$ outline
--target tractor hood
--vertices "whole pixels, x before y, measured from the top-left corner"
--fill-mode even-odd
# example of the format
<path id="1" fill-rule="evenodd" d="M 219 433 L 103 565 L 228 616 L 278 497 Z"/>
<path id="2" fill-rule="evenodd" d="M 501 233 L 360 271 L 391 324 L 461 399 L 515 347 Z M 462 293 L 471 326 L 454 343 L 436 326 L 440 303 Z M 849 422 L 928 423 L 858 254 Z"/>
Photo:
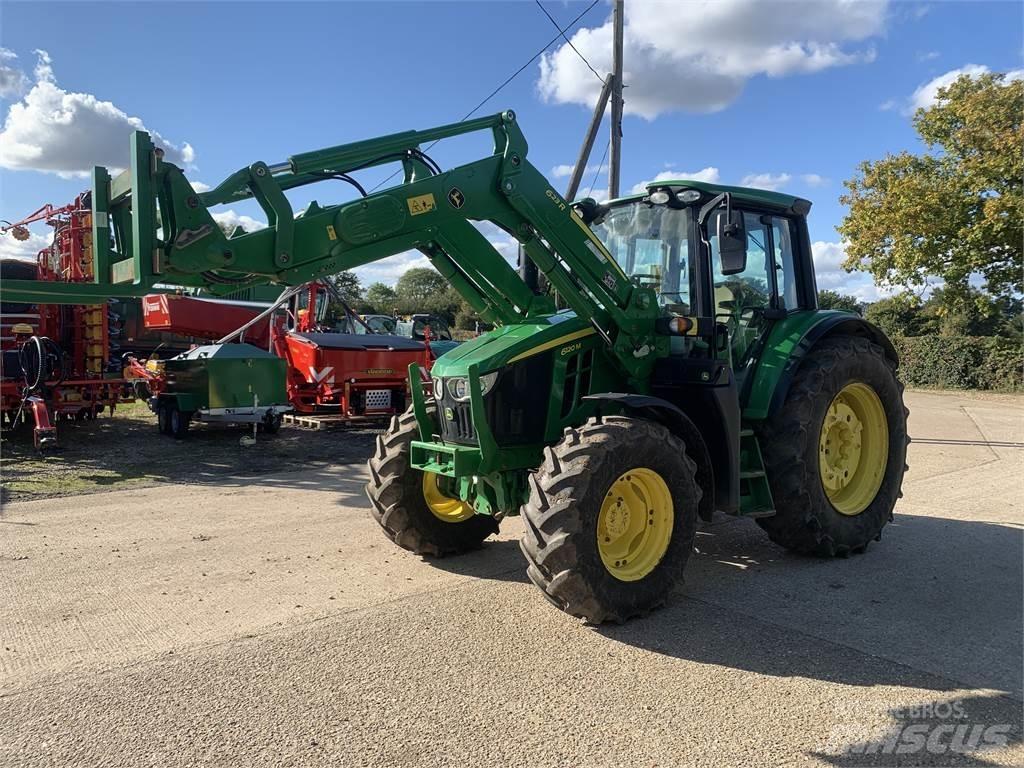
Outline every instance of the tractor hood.
<path id="1" fill-rule="evenodd" d="M 518 361 L 595 334 L 593 327 L 570 311 L 537 318 L 531 322 L 507 325 L 486 333 L 471 341 L 461 344 L 437 359 L 430 373 L 436 377 L 464 376 L 468 374 L 470 366 L 476 364 L 481 375 L 504 367 Z"/>

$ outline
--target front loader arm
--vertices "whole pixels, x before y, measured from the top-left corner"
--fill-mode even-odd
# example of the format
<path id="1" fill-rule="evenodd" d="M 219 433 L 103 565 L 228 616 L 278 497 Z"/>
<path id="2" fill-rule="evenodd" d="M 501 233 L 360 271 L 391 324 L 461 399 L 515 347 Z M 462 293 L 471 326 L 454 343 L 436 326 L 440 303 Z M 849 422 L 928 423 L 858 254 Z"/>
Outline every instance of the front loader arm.
<path id="1" fill-rule="evenodd" d="M 104 168 L 94 170 L 94 285 L 4 281 L 4 301 L 58 302 L 63 291 L 77 303 L 84 297 L 142 295 L 158 285 L 202 287 L 217 295 L 264 283 L 296 285 L 410 250 L 419 250 L 487 322 L 504 325 L 554 310 L 551 297 L 534 294 L 512 266 L 470 222 L 490 221 L 520 242 L 564 302 L 598 330 L 631 375 L 653 364 L 657 305 L 653 291 L 633 285 L 592 231 L 526 159 L 527 144 L 511 110 L 500 114 L 422 131 L 411 131 L 292 156 L 285 162 L 269 165 L 260 161 L 238 171 L 209 192 L 197 193 L 180 168 L 164 160 L 145 132 L 133 133 L 131 169 L 111 179 Z M 403 163 L 403 183 L 342 204 L 323 207 L 314 202 L 296 217 L 284 192 L 328 179 L 352 180 L 350 173 L 397 161 Z M 418 148 L 424 143 L 483 130 L 493 133 L 492 155 L 442 172 Z M 254 198 L 267 216 L 267 229 L 224 234 L 209 208 Z"/>

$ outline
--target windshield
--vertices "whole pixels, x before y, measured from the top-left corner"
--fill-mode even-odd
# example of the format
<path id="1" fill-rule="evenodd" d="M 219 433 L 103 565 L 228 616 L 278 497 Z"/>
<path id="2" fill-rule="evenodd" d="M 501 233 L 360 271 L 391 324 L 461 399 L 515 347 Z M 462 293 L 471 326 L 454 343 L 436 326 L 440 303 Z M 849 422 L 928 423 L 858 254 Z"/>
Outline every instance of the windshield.
<path id="1" fill-rule="evenodd" d="M 611 208 L 601 224 L 593 226 L 593 230 L 604 243 L 626 274 L 658 292 L 660 305 L 686 314 L 690 313 L 692 273 L 689 262 L 689 209 L 673 209 L 666 206 L 651 206 L 638 200 Z"/>

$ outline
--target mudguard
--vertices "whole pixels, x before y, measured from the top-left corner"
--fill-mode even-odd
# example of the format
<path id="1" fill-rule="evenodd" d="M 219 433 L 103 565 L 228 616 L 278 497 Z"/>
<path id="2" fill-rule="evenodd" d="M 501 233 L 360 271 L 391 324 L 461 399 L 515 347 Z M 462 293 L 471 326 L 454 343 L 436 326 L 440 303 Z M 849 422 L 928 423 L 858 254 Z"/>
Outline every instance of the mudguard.
<path id="1" fill-rule="evenodd" d="M 741 399 L 744 420 L 758 421 L 769 418 L 784 402 L 796 372 L 807 353 L 823 339 L 837 335 L 851 335 L 866 338 L 882 347 L 887 357 L 898 364 L 898 356 L 891 342 L 880 329 L 854 313 L 834 310 L 814 310 L 792 313 L 772 326 L 752 378 L 745 382 L 741 392 Z"/>
<path id="2" fill-rule="evenodd" d="M 687 452 L 697 464 L 697 480 L 704 493 L 697 512 L 703 520 L 710 521 L 716 507 L 715 500 L 715 475 L 707 445 L 697 426 L 682 410 L 669 401 L 653 396 L 624 393 L 602 393 L 585 396 L 584 400 L 610 403 L 616 405 L 627 414 L 639 416 L 663 424 L 682 439 L 687 448 Z"/>

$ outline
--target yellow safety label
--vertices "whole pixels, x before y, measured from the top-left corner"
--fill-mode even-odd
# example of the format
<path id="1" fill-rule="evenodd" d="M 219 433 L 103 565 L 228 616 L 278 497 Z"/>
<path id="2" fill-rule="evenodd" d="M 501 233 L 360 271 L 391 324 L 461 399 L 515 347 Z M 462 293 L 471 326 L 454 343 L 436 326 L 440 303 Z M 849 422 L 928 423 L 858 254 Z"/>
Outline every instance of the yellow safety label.
<path id="1" fill-rule="evenodd" d="M 434 197 L 432 193 L 407 198 L 407 205 L 411 215 L 415 216 L 429 212 L 434 210 L 436 206 Z"/>
<path id="2" fill-rule="evenodd" d="M 326 227 L 328 238 L 332 241 L 337 240 L 337 235 L 335 229 L 332 225 L 327 225 Z"/>

